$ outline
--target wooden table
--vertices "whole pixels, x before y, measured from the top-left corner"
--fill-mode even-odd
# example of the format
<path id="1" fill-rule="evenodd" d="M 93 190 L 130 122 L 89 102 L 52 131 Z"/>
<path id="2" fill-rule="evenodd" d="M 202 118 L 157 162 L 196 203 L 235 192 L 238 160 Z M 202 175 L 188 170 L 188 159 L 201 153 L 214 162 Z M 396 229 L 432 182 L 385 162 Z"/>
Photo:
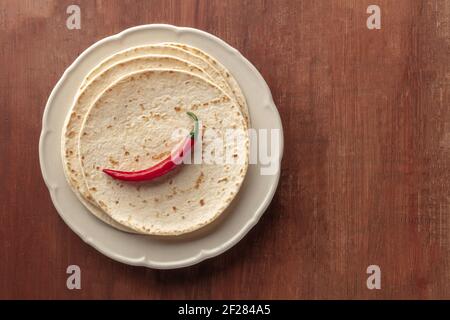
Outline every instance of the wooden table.
<path id="1" fill-rule="evenodd" d="M 450 298 L 450 2 L 413 0 L 293 1 L 174 1 L 69 1 L 5 0 L 0 2 L 0 162 L 0 298 L 236 298 L 298 299 L 309 298 Z M 80 53 L 97 40 L 129 27 L 148 23 L 167 23 L 198 28 L 219 36 L 242 52 L 259 70 L 269 84 L 283 121 L 285 141 L 282 175 L 276 196 L 260 222 L 239 244 L 221 256 L 182 270 L 161 271 L 123 265 L 104 256 L 85 243 L 66 226 L 55 210 L 41 176 L 38 154 L 38 143 L 44 106 L 53 87 L 64 71 Z M 80 265 L 82 272 L 82 290 L 66 289 L 66 267 L 72 264 Z M 72 3 L 81 7 L 81 30 L 68 30 L 66 9 Z M 381 290 L 368 290 L 366 269 L 370 264 L 381 267 Z M 369 30 L 366 25 L 369 4 L 377 4 L 381 9 L 381 30 Z"/>

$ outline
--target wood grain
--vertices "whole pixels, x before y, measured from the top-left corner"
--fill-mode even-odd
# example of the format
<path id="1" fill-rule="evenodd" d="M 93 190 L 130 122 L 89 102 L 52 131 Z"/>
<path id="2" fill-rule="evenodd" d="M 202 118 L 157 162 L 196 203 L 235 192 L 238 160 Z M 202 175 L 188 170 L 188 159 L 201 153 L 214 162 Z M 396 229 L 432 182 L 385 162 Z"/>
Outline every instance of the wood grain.
<path id="1" fill-rule="evenodd" d="M 366 8 L 373 2 L 364 0 L 342 1 L 193 1 L 81 1 L 3 0 L 0 4 L 0 162 L 0 298 L 126 298 L 225 298 L 246 299 L 363 298 L 450 298 L 450 17 L 450 1 L 377 0 L 382 12 L 382 30 L 368 30 Z M 259 224 L 239 244 L 223 255 L 189 268 L 171 271 L 160 271 L 123 265 L 106 258 L 78 238 L 61 220 L 53 206 L 41 176 L 38 155 L 38 143 L 44 106 L 53 87 L 65 69 L 84 50 L 95 41 L 129 27 L 149 23 L 168 23 L 199 28 L 219 36 L 242 52 L 260 71 L 270 86 L 283 121 L 286 145 L 280 184 L 275 198 Z M 69 4 L 79 4 L 82 12 L 82 30 L 69 30 L 65 27 L 66 9 Z M 66 266 L 76 264 L 82 268 L 82 291 L 66 290 Z M 366 289 L 366 267 L 371 264 L 380 265 L 382 272 L 382 290 Z"/>

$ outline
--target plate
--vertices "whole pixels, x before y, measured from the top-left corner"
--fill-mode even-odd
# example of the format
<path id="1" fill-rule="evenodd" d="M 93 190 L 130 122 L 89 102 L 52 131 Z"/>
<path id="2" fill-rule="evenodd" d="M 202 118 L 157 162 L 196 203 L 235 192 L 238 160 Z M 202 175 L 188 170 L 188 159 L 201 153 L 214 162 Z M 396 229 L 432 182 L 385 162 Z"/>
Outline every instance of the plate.
<path id="1" fill-rule="evenodd" d="M 279 166 L 273 175 L 261 175 L 261 163 L 250 164 L 245 180 L 238 194 L 224 214 L 212 224 L 194 233 L 171 239 L 125 233 L 112 228 L 96 218 L 82 205 L 65 180 L 61 159 L 60 142 L 62 129 L 65 117 L 71 106 L 81 82 L 91 69 L 108 56 L 131 47 L 162 42 L 178 42 L 200 48 L 214 57 L 229 69 L 239 83 L 247 99 L 253 129 L 280 129 L 280 142 L 278 146 L 279 162 L 283 152 L 283 136 L 281 120 L 268 86 L 256 68 L 235 49 L 220 39 L 208 33 L 196 29 L 160 24 L 153 24 L 134 27 L 99 41 L 83 52 L 64 73 L 53 90 L 46 104 L 39 146 L 40 165 L 44 179 L 55 207 L 61 217 L 69 227 L 87 243 L 108 257 L 126 264 L 162 269 L 171 269 L 189 266 L 223 253 L 241 240 L 258 221 L 271 201 L 277 187 L 280 174 Z"/>

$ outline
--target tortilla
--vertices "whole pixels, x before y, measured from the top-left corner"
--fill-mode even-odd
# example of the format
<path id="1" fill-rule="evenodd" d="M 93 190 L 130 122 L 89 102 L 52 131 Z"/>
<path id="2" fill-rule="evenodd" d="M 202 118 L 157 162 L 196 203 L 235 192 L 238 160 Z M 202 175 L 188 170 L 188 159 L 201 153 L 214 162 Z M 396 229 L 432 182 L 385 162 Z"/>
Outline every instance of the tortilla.
<path id="1" fill-rule="evenodd" d="M 186 45 L 177 43 L 166 43 L 162 44 L 150 45 L 134 47 L 117 53 L 112 56 L 107 58 L 89 73 L 82 84 L 81 89 L 94 78 L 99 74 L 103 72 L 111 66 L 118 62 L 135 57 L 152 54 L 168 55 L 183 59 L 193 64 L 202 69 L 205 73 L 209 75 L 213 82 L 238 103 L 245 118 L 248 127 L 250 127 L 250 117 L 245 97 L 240 88 L 237 82 L 229 71 L 225 67 L 212 57 L 203 51 L 199 49 Z"/>
<path id="2" fill-rule="evenodd" d="M 67 180 L 78 197 L 85 206 L 97 217 L 103 221 L 117 228 L 126 231 L 130 231 L 116 223 L 93 203 L 89 192 L 85 187 L 79 161 L 78 150 L 77 146 L 78 142 L 78 137 L 84 117 L 91 105 L 100 94 L 112 83 L 128 73 L 149 68 L 170 68 L 174 69 L 187 70 L 199 75 L 205 75 L 202 70 L 183 60 L 173 57 L 157 55 L 150 55 L 142 57 L 123 61 L 112 66 L 96 76 L 79 94 L 66 121 L 62 138 L 62 145 L 63 165 Z"/>
<path id="3" fill-rule="evenodd" d="M 93 199 L 103 211 L 120 224 L 142 233 L 157 235 L 178 235 L 196 230 L 210 223 L 225 210 L 237 193 L 244 179 L 248 165 L 248 153 L 249 141 L 245 119 L 239 107 L 229 96 L 213 83 L 191 72 L 176 70 L 156 70 L 150 69 L 126 75 L 106 89 L 91 107 L 86 115 L 79 137 L 80 161 L 85 182 Z M 214 129 L 216 136 L 224 138 L 229 128 L 237 129 L 241 131 L 239 142 L 224 140 L 223 149 L 216 149 L 226 155 L 232 155 L 233 163 L 220 163 L 182 164 L 172 172 L 153 181 L 134 183 L 115 180 L 102 172 L 103 168 L 131 171 L 147 168 L 157 163 L 179 144 L 183 138 L 171 139 L 174 129 L 183 128 L 188 131 L 192 129 L 192 120 L 186 115 L 186 111 L 193 111 L 199 118 L 204 132 Z M 213 144 L 214 140 L 204 138 L 200 149 L 205 159 Z"/>

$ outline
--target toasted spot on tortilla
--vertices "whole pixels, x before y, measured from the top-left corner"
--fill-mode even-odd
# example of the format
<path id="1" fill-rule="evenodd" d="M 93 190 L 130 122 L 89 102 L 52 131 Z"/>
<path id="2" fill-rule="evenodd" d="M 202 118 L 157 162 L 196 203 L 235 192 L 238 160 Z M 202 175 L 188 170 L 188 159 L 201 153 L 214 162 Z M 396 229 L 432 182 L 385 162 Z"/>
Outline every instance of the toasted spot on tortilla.
<path id="1" fill-rule="evenodd" d="M 203 171 L 199 173 L 201 174 L 198 176 L 194 186 L 195 189 L 199 189 L 200 186 L 204 179 L 204 175 Z"/>
<path id="2" fill-rule="evenodd" d="M 166 151 L 157 155 L 153 155 L 152 158 L 154 160 L 159 160 L 168 156 L 171 153 L 168 151 Z"/>
<path id="3" fill-rule="evenodd" d="M 117 165 L 118 163 L 118 161 L 114 159 L 114 158 L 110 156 L 108 159 L 111 164 L 113 165 Z"/>
<path id="4" fill-rule="evenodd" d="M 228 180 L 228 178 L 226 177 L 222 177 L 224 178 L 220 178 L 217 182 L 219 183 L 223 182 L 227 182 Z"/>

